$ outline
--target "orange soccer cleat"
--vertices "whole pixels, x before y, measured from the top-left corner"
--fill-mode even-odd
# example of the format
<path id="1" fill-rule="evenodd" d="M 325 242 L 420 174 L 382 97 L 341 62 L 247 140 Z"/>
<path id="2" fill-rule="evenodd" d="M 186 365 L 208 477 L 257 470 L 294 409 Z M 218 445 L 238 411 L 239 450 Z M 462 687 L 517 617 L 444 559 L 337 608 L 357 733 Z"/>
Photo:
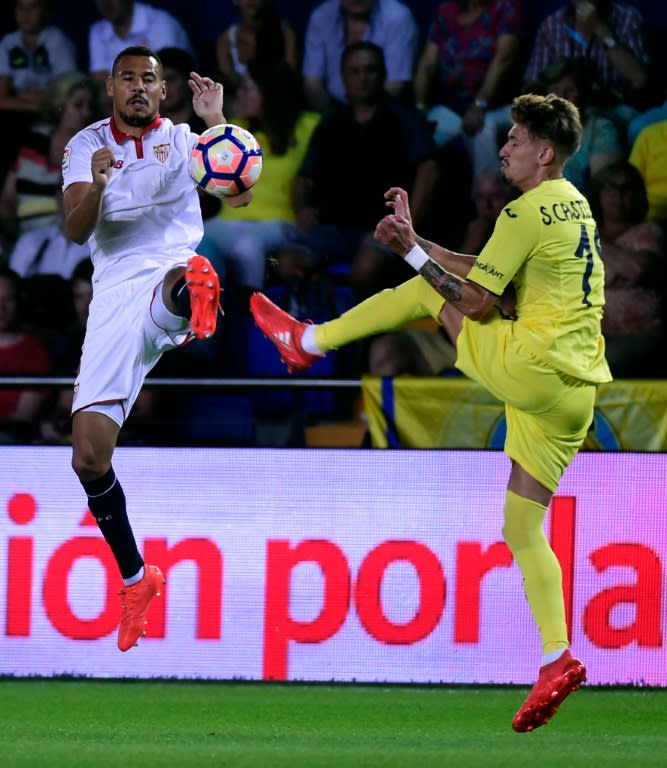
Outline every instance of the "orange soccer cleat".
<path id="1" fill-rule="evenodd" d="M 541 667 L 538 679 L 521 707 L 516 714 L 512 722 L 513 729 L 518 732 L 529 732 L 549 722 L 567 696 L 577 690 L 586 679 L 586 670 L 583 663 L 571 656 L 570 650 L 566 650 L 558 659 Z"/>
<path id="2" fill-rule="evenodd" d="M 287 365 L 289 373 L 305 371 L 321 356 L 310 353 L 304 350 L 301 344 L 301 340 L 305 329 L 309 323 L 299 321 L 281 309 L 260 292 L 254 292 L 250 299 L 250 310 L 257 326 L 276 347 L 283 363 Z"/>
<path id="3" fill-rule="evenodd" d="M 160 568 L 154 565 L 145 565 L 142 580 L 130 586 L 122 588 L 120 592 L 121 602 L 121 618 L 118 633 L 118 648 L 124 652 L 137 644 L 138 639 L 145 634 L 146 614 L 149 606 L 153 598 L 160 595 L 162 586 L 166 583 Z"/>
<path id="4" fill-rule="evenodd" d="M 208 339 L 215 333 L 218 313 L 223 314 L 220 299 L 221 292 L 219 278 L 215 270 L 207 258 L 196 253 L 188 261 L 185 271 L 185 280 L 190 296 L 191 314 L 190 325 L 193 335 L 198 339 Z"/>

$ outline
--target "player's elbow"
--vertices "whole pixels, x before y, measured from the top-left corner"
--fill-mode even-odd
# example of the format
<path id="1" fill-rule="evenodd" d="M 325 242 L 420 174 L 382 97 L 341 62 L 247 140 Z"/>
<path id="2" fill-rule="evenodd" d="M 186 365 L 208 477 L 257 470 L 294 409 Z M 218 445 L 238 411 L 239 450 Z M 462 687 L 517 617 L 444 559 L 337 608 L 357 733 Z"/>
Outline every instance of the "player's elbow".
<path id="1" fill-rule="evenodd" d="M 473 321 L 478 321 L 483 319 L 492 309 L 497 299 L 495 295 L 483 289 L 476 287 L 472 292 L 467 302 L 463 313 Z"/>

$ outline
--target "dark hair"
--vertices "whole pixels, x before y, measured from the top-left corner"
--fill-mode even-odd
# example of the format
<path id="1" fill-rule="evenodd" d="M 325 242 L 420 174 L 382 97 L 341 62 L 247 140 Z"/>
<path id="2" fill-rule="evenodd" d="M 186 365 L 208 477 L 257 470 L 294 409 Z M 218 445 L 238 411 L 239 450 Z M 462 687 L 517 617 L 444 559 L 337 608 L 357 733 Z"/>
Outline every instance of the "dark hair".
<path id="1" fill-rule="evenodd" d="M 511 110 L 511 118 L 513 123 L 524 126 L 532 136 L 553 142 L 559 161 L 563 163 L 578 151 L 582 136 L 582 127 L 579 111 L 576 106 L 567 100 L 553 94 L 541 95 L 529 93 L 520 95 L 513 100 Z"/>
<path id="2" fill-rule="evenodd" d="M 83 258 L 75 267 L 71 276 L 71 281 L 80 280 L 91 282 L 92 280 L 94 267 L 91 258 Z"/>
<path id="3" fill-rule="evenodd" d="M 164 72 L 162 62 L 158 54 L 150 48 L 145 46 L 136 45 L 134 46 L 129 46 L 118 53 L 113 62 L 111 74 L 115 76 L 120 59 L 127 56 L 140 57 L 150 57 L 155 59 L 158 63 L 160 73 Z"/>
<path id="4" fill-rule="evenodd" d="M 259 23 L 257 27 L 257 34 L 255 58 L 263 60 L 268 63 L 285 59 L 285 48 L 283 32 L 283 25 L 284 21 L 280 15 L 278 10 L 271 0 L 262 0 L 259 10 Z"/>
<path id="5" fill-rule="evenodd" d="M 630 187 L 632 203 L 630 214 L 633 223 L 639 223 L 644 220 L 649 208 L 645 182 L 639 170 L 626 159 L 620 159 L 611 162 L 604 166 L 592 176 L 588 197 L 593 217 L 599 222 L 603 219 L 600 198 L 601 192 L 614 176 L 621 173 L 625 174 Z"/>
<path id="6" fill-rule="evenodd" d="M 369 41 L 361 40 L 347 45 L 344 49 L 340 59 L 341 71 L 343 71 L 350 56 L 359 51 L 367 51 L 375 55 L 380 70 L 383 78 L 386 79 L 387 73 L 384 52 L 382 48 L 378 45 Z"/>
<path id="7" fill-rule="evenodd" d="M 175 70 L 187 79 L 191 72 L 197 67 L 194 59 L 189 52 L 177 47 L 163 47 L 157 53 L 157 58 L 161 63 L 163 72 L 165 68 L 170 68 Z"/>
<path id="8" fill-rule="evenodd" d="M 249 127 L 253 132 L 262 128 L 267 135 L 273 153 L 277 155 L 285 155 L 294 136 L 294 127 L 304 107 L 304 100 L 301 75 L 284 59 L 270 62 L 264 58 L 252 60 L 248 64 L 248 74 L 256 84 L 262 94 L 262 106 L 261 127 L 259 119 L 251 119 Z"/>
<path id="9" fill-rule="evenodd" d="M 532 92 L 539 93 L 544 95 L 548 93 L 551 86 L 568 76 L 572 78 L 579 94 L 580 108 L 584 109 L 594 104 L 599 94 L 599 85 L 595 68 L 590 60 L 583 57 L 556 56 L 545 68 L 540 74 L 537 81 L 531 85 Z"/>

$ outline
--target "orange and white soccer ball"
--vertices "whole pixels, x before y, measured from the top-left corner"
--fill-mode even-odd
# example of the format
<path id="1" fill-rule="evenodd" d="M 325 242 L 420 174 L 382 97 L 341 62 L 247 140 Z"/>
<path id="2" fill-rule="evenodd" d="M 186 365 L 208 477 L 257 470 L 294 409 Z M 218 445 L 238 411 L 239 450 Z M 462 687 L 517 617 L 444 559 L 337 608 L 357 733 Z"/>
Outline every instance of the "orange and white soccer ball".
<path id="1" fill-rule="evenodd" d="M 232 124 L 220 124 L 205 130 L 200 136 L 191 153 L 190 160 L 190 174 L 200 187 L 209 194 L 221 198 L 240 194 L 254 186 L 258 180 L 262 171 L 263 157 L 261 147 L 252 133 L 245 128 Z"/>

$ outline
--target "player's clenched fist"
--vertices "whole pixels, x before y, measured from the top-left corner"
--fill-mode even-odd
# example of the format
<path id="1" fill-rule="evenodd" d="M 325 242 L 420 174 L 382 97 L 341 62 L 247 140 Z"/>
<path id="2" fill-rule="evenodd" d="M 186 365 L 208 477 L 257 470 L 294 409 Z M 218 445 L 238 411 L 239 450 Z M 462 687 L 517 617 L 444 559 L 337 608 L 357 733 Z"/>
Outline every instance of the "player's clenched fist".
<path id="1" fill-rule="evenodd" d="M 93 183 L 100 186 L 106 186 L 110 178 L 115 160 L 113 150 L 109 147 L 105 147 L 94 152 L 91 158 L 91 169 L 93 177 Z"/>

